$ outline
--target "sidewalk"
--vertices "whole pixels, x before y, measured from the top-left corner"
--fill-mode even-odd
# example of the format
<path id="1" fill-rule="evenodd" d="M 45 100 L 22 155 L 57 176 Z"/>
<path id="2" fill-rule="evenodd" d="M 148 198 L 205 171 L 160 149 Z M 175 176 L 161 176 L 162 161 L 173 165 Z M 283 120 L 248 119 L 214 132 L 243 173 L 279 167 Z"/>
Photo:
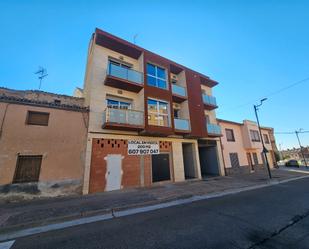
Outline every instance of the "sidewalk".
<path id="1" fill-rule="evenodd" d="M 139 188 L 127 190 L 108 192 L 84 196 L 64 197 L 10 203 L 0 202 L 0 234 L 6 232 L 64 221 L 116 211 L 162 203 L 175 200 L 188 198 L 194 196 L 202 196 L 234 190 L 239 190 L 250 187 L 274 183 L 285 180 L 309 175 L 302 172 L 294 172 L 278 169 L 272 171 L 273 177 L 272 181 L 268 180 L 266 172 L 262 172 L 240 176 L 214 177 L 207 178 L 202 181 L 197 180 L 179 183 L 167 184 L 145 188 Z"/>

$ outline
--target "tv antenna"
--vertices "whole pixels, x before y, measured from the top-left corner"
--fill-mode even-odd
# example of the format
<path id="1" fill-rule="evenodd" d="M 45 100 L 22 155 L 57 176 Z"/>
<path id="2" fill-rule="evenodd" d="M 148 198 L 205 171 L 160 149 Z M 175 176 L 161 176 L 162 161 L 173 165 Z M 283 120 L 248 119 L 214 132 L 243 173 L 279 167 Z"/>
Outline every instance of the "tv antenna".
<path id="1" fill-rule="evenodd" d="M 133 43 L 136 44 L 136 39 L 138 35 L 139 34 L 135 34 L 133 37 Z"/>
<path id="2" fill-rule="evenodd" d="M 38 75 L 39 83 L 39 90 L 41 89 L 42 81 L 47 75 L 48 77 L 47 71 L 46 69 L 40 66 L 37 72 L 34 73 Z"/>

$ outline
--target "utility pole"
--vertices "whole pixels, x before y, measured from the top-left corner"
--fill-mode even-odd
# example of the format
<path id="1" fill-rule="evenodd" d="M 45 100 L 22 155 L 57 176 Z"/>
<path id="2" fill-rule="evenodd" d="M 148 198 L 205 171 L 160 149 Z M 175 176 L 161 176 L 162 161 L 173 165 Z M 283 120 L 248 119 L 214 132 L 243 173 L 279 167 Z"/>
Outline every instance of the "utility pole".
<path id="1" fill-rule="evenodd" d="M 303 159 L 305 163 L 306 169 L 308 167 L 307 164 L 303 151 L 302 147 L 299 137 L 299 135 L 297 134 L 301 133 L 301 129 L 298 130 L 300 131 L 295 131 L 296 136 L 300 147 L 300 151 L 302 155 Z"/>
<path id="2" fill-rule="evenodd" d="M 260 135 L 260 136 L 262 143 L 263 149 L 263 153 L 265 158 L 268 174 L 270 179 L 272 179 L 272 177 L 270 169 L 268 160 L 266 152 L 267 153 L 268 151 L 265 146 L 263 139 L 260 125 L 257 110 L 258 112 L 259 107 L 263 104 L 263 101 L 267 100 L 267 98 L 263 98 L 265 99 L 260 100 L 260 104 L 258 105 L 254 105 L 254 109 L 257 122 Z"/>

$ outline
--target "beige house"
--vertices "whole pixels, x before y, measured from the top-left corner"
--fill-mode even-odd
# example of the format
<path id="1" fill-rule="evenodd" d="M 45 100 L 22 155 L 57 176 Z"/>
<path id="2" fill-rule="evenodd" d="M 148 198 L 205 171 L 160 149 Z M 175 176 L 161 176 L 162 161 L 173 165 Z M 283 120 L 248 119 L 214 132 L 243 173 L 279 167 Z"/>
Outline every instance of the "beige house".
<path id="1" fill-rule="evenodd" d="M 218 119 L 218 122 L 222 129 L 221 143 L 226 175 L 253 172 L 260 169 L 264 169 L 265 163 L 265 158 L 262 152 L 263 150 L 260 133 L 257 125 L 254 121 L 245 120 L 241 123 L 234 122 L 226 120 Z M 270 167 L 273 168 L 276 164 L 274 153 L 276 149 L 272 128 L 262 127 L 261 130 L 265 147 L 267 150 L 267 157 Z"/>
<path id="2" fill-rule="evenodd" d="M 212 88 L 219 83 L 206 76 L 103 31 L 97 28 L 90 41 L 84 85 L 83 89 L 76 89 L 75 96 L 82 96 L 90 109 L 83 193 L 99 192 L 132 187 L 156 185 L 165 182 L 177 182 L 192 179 L 201 179 L 203 175 L 224 175 L 220 142 L 221 130 L 216 120 L 215 109 L 217 108 L 216 99 L 212 95 Z"/>
<path id="3" fill-rule="evenodd" d="M 3 88 L 0 88 L 0 194 L 6 194 L 22 192 L 39 193 L 43 195 L 56 195 L 75 192 L 80 193 L 81 189 L 84 170 L 84 160 L 88 121 L 88 110 L 84 106 L 84 100 L 81 98 L 77 98 L 38 91 L 20 91 Z"/>

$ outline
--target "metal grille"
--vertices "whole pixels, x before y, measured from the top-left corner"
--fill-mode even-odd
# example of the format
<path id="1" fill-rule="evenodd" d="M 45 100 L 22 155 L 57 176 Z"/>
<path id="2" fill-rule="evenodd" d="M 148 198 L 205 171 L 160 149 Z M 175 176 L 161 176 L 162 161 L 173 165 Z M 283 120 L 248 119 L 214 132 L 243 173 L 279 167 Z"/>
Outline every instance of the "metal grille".
<path id="1" fill-rule="evenodd" d="M 229 154 L 230 156 L 231 166 L 234 167 L 238 167 L 240 166 L 239 162 L 238 155 L 237 153 L 231 153 Z"/>
<path id="2" fill-rule="evenodd" d="M 17 159 L 17 163 L 14 177 L 13 182 L 14 183 L 35 182 L 39 181 L 40 168 L 41 170 L 42 155 L 34 155 L 36 156 L 30 155 L 19 155 Z"/>

